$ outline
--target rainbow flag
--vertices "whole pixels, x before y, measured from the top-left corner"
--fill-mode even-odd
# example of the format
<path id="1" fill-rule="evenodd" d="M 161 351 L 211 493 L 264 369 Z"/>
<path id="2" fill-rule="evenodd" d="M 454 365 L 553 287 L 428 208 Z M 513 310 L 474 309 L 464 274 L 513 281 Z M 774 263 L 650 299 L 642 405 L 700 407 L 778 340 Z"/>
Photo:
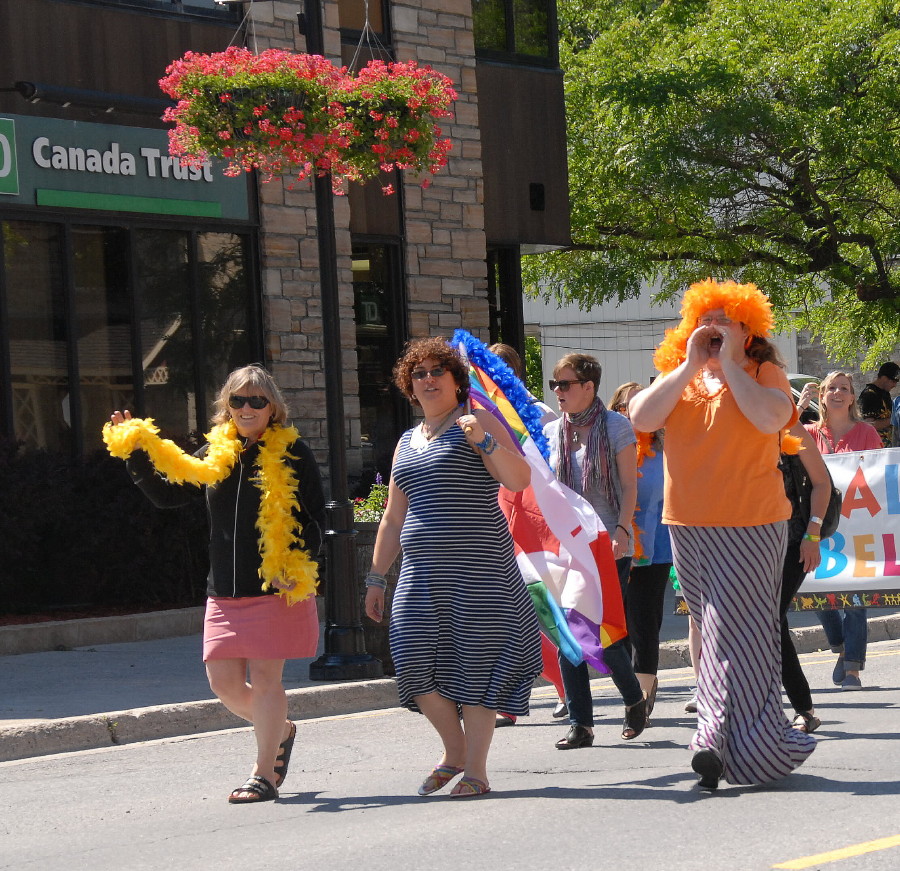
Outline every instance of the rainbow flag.
<path id="1" fill-rule="evenodd" d="M 545 633 L 574 665 L 585 661 L 603 673 L 609 672 L 602 659 L 602 649 L 626 635 L 623 602 L 608 532 L 588 501 L 558 481 L 548 462 L 549 449 L 540 424 L 542 413 L 527 390 L 508 366 L 470 333 L 460 329 L 455 332 L 452 341 L 469 365 L 470 397 L 473 407 L 488 411 L 504 424 L 532 469 L 531 485 L 519 494 L 500 487 L 499 502 L 507 517 L 515 545 L 517 560 Z"/>

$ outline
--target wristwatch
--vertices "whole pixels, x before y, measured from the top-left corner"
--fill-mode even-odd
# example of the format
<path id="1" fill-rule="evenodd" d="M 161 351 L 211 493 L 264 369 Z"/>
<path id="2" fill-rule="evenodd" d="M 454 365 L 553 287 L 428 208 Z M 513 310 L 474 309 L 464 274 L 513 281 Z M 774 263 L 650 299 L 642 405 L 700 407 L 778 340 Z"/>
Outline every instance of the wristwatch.
<path id="1" fill-rule="evenodd" d="M 809 523 L 814 523 L 820 525 L 823 523 L 823 519 L 820 517 L 815 516 L 811 516 L 809 519 Z"/>

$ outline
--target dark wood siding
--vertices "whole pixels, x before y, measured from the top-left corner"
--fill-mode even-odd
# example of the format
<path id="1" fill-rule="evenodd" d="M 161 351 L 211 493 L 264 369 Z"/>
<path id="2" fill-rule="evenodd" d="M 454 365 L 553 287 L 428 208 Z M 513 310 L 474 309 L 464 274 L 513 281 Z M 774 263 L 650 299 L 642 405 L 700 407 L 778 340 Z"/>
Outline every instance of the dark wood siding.
<path id="1" fill-rule="evenodd" d="M 570 244 L 570 229 L 563 77 L 562 71 L 479 62 L 476 68 L 484 173 L 485 226 L 488 245 L 513 244 L 565 245 Z M 538 198 L 543 193 L 543 210 L 534 208 L 533 198 Z"/>
<path id="2" fill-rule="evenodd" d="M 158 13 L 47 0 L 29 0 L 25 2 L 0 3 L 0 87 L 12 87 L 15 81 L 29 81 L 58 86 L 160 99 L 166 99 L 158 84 L 169 63 L 189 49 L 200 52 L 222 51 L 227 47 L 235 32 L 235 24 L 185 19 Z M 131 116 L 125 113 L 105 114 L 93 110 L 28 103 L 18 94 L 0 93 L 0 111 L 14 113 L 145 126 L 165 126 L 151 116 Z"/>

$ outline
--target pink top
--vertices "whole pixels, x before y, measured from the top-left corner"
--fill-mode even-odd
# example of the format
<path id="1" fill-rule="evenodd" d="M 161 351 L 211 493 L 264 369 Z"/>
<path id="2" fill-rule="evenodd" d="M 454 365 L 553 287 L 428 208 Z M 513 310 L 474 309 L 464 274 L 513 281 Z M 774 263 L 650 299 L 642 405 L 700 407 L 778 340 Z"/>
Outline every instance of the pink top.
<path id="1" fill-rule="evenodd" d="M 827 428 L 820 430 L 817 423 L 805 424 L 805 429 L 812 435 L 821 453 L 825 454 L 860 451 L 880 449 L 883 445 L 878 431 L 870 424 L 863 422 L 858 422 L 848 433 L 835 444 L 830 432 Z"/>

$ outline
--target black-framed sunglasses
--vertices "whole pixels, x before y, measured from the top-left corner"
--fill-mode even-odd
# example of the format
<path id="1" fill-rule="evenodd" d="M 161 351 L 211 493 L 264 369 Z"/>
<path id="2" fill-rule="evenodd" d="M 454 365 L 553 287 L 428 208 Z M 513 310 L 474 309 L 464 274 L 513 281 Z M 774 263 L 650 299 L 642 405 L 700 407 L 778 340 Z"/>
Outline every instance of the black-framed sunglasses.
<path id="1" fill-rule="evenodd" d="M 437 366 L 430 370 L 421 369 L 413 370 L 410 377 L 414 380 L 423 380 L 429 376 L 436 379 L 444 375 L 449 370 L 443 366 Z"/>
<path id="2" fill-rule="evenodd" d="M 245 404 L 249 404 L 252 409 L 256 410 L 260 410 L 264 408 L 269 404 L 269 400 L 266 396 L 258 395 L 251 396 L 229 395 L 228 404 L 230 408 L 238 410 L 243 408 Z"/>
<path id="3" fill-rule="evenodd" d="M 548 383 L 551 390 L 559 389 L 562 392 L 567 392 L 570 388 L 572 384 L 580 384 L 587 383 L 584 379 L 562 380 L 554 380 L 550 379 Z"/>

